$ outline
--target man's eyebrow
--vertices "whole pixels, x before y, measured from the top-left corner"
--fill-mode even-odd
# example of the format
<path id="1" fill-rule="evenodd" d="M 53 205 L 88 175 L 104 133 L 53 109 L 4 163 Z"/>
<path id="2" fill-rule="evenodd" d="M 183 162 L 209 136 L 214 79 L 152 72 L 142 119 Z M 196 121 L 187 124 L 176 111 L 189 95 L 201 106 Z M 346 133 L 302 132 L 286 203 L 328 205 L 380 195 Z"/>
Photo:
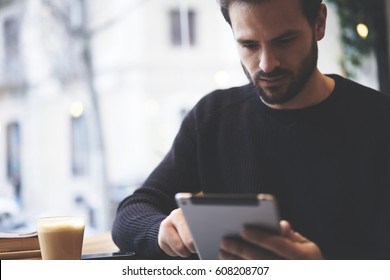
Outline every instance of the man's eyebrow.
<path id="1" fill-rule="evenodd" d="M 291 29 L 293 30 L 288 30 L 285 32 L 279 35 L 272 39 L 271 40 L 271 41 L 275 41 L 286 38 L 291 37 L 293 37 L 298 35 L 302 32 L 299 30 Z"/>
<path id="2" fill-rule="evenodd" d="M 301 32 L 300 30 L 292 29 L 290 30 L 288 30 L 279 35 L 278 35 L 270 40 L 271 41 L 278 41 L 278 40 L 299 35 Z M 253 39 L 236 38 L 236 41 L 240 44 L 251 44 L 258 43 L 258 41 Z"/>
<path id="3" fill-rule="evenodd" d="M 239 38 L 235 40 L 240 44 L 251 44 L 258 43 L 258 41 L 254 40 L 246 39 L 242 39 Z"/>

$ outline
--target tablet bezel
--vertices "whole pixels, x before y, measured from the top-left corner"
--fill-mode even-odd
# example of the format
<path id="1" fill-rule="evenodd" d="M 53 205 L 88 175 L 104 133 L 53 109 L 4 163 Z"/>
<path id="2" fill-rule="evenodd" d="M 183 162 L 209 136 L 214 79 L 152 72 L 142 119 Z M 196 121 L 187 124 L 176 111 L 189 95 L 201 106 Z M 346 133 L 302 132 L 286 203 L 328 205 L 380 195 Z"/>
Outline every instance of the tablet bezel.
<path id="1" fill-rule="evenodd" d="M 238 237 L 245 226 L 251 226 L 260 228 L 271 232 L 275 234 L 280 234 L 280 216 L 277 203 L 275 197 L 269 194 L 208 194 L 200 193 L 196 194 L 190 193 L 178 193 L 175 197 L 177 204 L 182 210 L 185 217 L 194 241 L 195 246 L 200 259 L 218 259 L 220 244 L 224 237 Z"/>

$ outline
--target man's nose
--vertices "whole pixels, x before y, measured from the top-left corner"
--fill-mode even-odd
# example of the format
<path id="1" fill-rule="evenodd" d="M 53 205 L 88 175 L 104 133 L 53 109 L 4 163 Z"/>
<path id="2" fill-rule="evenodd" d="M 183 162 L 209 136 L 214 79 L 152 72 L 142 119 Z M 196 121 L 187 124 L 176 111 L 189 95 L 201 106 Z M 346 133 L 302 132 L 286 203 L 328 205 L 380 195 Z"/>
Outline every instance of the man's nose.
<path id="1" fill-rule="evenodd" d="M 270 73 L 271 72 L 276 68 L 280 66 L 280 62 L 275 53 L 275 52 L 269 49 L 263 49 L 260 55 L 259 60 L 259 64 L 260 70 L 261 70 L 266 73 Z"/>

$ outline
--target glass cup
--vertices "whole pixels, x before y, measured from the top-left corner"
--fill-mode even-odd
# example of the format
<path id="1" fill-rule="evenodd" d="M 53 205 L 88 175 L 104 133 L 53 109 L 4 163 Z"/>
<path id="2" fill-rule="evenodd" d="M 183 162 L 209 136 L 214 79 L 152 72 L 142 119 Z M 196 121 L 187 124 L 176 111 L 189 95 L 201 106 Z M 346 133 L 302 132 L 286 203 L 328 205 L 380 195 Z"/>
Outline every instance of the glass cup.
<path id="1" fill-rule="evenodd" d="M 85 225 L 84 218 L 79 216 L 66 216 L 62 217 L 53 217 L 37 218 L 37 229 L 42 258 L 44 260 L 79 260 L 81 256 Z"/>

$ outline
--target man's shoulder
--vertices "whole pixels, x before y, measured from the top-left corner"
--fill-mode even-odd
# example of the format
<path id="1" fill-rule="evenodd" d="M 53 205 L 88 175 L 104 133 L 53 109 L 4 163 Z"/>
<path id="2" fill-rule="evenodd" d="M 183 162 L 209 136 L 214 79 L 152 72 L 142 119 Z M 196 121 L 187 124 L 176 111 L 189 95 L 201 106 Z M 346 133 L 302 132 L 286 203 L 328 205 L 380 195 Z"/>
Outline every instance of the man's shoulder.
<path id="1" fill-rule="evenodd" d="M 197 106 L 203 106 L 207 104 L 212 104 L 215 102 L 221 106 L 229 106 L 233 104 L 241 102 L 251 97 L 253 97 L 254 93 L 254 87 L 250 84 L 224 89 L 218 89 L 206 95 L 198 102 Z"/>
<path id="2" fill-rule="evenodd" d="M 348 113 L 358 115 L 362 117 L 367 117 L 370 119 L 381 119 L 387 123 L 390 122 L 390 96 L 387 95 L 379 91 L 361 84 L 357 82 L 351 80 L 337 75 L 331 75 L 331 77 L 335 79 L 336 83 L 337 96 L 339 97 L 339 100 L 343 100 L 343 104 L 348 104 Z"/>
<path id="3" fill-rule="evenodd" d="M 345 92 L 343 93 L 348 94 L 359 95 L 365 97 L 370 96 L 374 96 L 374 98 L 379 98 L 390 99 L 386 95 L 377 90 L 347 78 L 345 78 L 339 75 L 334 74 L 330 75 L 328 75 L 336 81 L 336 88 L 340 91 Z"/>
<path id="4" fill-rule="evenodd" d="M 247 105 L 251 105 L 258 95 L 256 94 L 255 89 L 251 84 L 241 86 L 228 88 L 229 89 L 222 89 L 216 90 L 206 95 L 197 103 L 193 109 L 193 112 L 199 117 L 203 119 L 209 119 L 215 118 L 224 114 L 227 112 L 231 113 L 237 111 L 245 110 Z"/>
<path id="5" fill-rule="evenodd" d="M 342 95 L 345 99 L 349 100 L 351 104 L 360 105 L 364 105 L 369 107 L 375 105 L 373 106 L 379 105 L 384 107 L 388 107 L 390 111 L 390 96 L 383 93 L 377 90 L 361 84 L 357 82 L 347 78 L 342 77 L 338 75 L 328 75 L 336 81 L 336 89 L 339 95 Z"/>

